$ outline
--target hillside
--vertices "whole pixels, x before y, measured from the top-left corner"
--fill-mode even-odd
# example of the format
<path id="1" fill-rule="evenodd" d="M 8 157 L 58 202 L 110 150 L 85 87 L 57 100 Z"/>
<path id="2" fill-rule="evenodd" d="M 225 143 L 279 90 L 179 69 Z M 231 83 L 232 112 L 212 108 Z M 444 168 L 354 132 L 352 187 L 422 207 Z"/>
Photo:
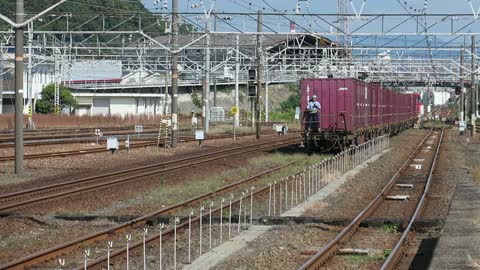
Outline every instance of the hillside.
<path id="1" fill-rule="evenodd" d="M 53 14 L 57 15 L 62 14 L 71 14 L 69 20 L 69 29 L 72 29 L 83 24 L 96 15 L 103 14 L 105 18 L 105 28 L 109 29 L 119 24 L 134 14 L 141 14 L 143 26 L 149 28 L 144 32 L 153 33 L 159 33 L 163 32 L 163 25 L 157 23 L 158 17 L 154 17 L 143 5 L 140 0 L 71 0 L 61 5 L 45 16 L 41 20 L 36 22 L 34 26 L 36 30 L 41 30 L 46 31 L 53 30 L 66 29 L 66 19 L 56 20 L 57 16 L 52 16 Z M 59 1 L 56 0 L 25 0 L 25 8 L 28 18 Z M 14 16 L 15 0 L 0 0 L 0 13 L 14 20 Z M 93 31 L 102 30 L 102 21 L 101 17 L 82 26 L 82 30 L 86 30 Z M 138 30 L 138 18 L 122 24 L 121 30 Z M 9 28 L 3 21 L 0 25 L 0 30 L 5 30 Z"/>

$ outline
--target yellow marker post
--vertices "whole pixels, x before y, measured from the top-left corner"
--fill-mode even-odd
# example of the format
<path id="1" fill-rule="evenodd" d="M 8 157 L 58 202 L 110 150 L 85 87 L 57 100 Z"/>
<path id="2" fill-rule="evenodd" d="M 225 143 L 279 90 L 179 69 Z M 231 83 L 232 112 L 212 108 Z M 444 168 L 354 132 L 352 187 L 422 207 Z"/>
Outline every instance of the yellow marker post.
<path id="1" fill-rule="evenodd" d="M 238 108 L 237 106 L 233 106 L 232 108 L 231 106 L 230 113 L 233 117 L 233 122 L 232 120 L 233 126 L 233 139 L 235 143 L 236 140 L 236 135 L 235 120 L 235 116 L 238 112 Z"/>

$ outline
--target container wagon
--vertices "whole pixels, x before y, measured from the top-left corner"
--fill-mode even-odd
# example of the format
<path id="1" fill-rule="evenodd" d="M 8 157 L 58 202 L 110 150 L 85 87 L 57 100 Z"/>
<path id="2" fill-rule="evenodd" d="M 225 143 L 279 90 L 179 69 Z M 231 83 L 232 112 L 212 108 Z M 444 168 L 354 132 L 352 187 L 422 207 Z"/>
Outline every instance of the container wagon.
<path id="1" fill-rule="evenodd" d="M 304 114 L 302 120 L 303 139 L 306 147 L 318 149 L 323 151 L 344 149 L 353 144 L 360 144 L 370 139 L 383 134 L 396 133 L 402 130 L 414 126 L 419 114 L 418 107 L 419 98 L 418 94 L 404 94 L 382 87 L 378 84 L 364 82 L 356 79 L 302 79 L 301 84 L 301 94 L 302 98 L 301 109 Z M 309 113 L 306 108 L 313 95 L 316 95 L 321 107 L 318 113 L 318 127 L 309 122 Z"/>

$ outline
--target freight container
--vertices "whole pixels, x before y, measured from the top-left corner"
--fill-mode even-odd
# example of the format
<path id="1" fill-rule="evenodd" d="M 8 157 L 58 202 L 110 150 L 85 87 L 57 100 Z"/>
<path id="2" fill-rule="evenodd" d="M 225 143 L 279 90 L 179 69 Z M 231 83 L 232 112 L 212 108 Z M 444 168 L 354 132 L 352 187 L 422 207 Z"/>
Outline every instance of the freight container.
<path id="1" fill-rule="evenodd" d="M 405 94 L 382 87 L 378 84 L 374 83 L 369 83 L 354 79 L 303 79 L 301 82 L 301 108 L 304 113 L 303 123 L 307 124 L 309 113 L 306 108 L 313 95 L 317 95 L 317 101 L 321 103 L 321 108 L 318 113 L 319 119 L 319 130 L 304 130 L 311 138 L 311 133 L 317 133 L 321 135 L 315 138 L 316 141 L 327 138 L 331 140 L 339 140 L 348 141 L 357 136 L 363 136 L 366 140 L 374 133 L 378 131 L 389 132 L 389 128 L 412 120 L 418 116 L 417 107 L 418 95 L 410 94 Z"/>

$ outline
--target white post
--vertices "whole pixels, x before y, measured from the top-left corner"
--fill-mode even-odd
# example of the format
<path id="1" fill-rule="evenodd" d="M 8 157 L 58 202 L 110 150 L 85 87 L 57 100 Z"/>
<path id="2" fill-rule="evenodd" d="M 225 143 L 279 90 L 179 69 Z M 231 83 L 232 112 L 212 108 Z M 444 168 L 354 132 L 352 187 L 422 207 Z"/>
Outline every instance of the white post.
<path id="1" fill-rule="evenodd" d="M 238 127 L 239 125 L 239 77 L 240 68 L 239 49 L 239 37 L 237 34 L 236 39 L 236 55 L 235 60 L 236 64 L 235 71 L 235 105 L 238 109 L 237 108 L 237 112 L 234 117 L 234 126 Z"/>
<path id="2" fill-rule="evenodd" d="M 265 64 L 265 71 L 266 75 L 265 82 L 265 122 L 268 122 L 269 120 L 269 93 L 268 68 L 268 58 Z"/>
<path id="3" fill-rule="evenodd" d="M 110 251 L 113 246 L 113 241 L 108 241 L 107 244 L 107 270 L 110 270 Z"/>
<path id="4" fill-rule="evenodd" d="M 202 255 L 202 240 L 203 234 L 202 236 L 203 230 L 202 231 L 203 223 L 203 212 L 204 208 L 203 204 L 200 208 L 200 213 L 199 218 L 200 216 L 199 225 L 200 223 L 199 228 L 200 233 L 199 238 L 199 254 Z"/>
<path id="5" fill-rule="evenodd" d="M 145 229 L 144 227 L 143 242 L 143 269 L 145 270 L 147 269 L 146 264 L 146 237 L 148 233 L 148 227 L 146 227 Z"/>
<path id="6" fill-rule="evenodd" d="M 188 262 L 191 263 L 191 224 L 192 222 L 193 210 L 191 210 L 189 216 L 189 223 L 188 240 Z"/>
<path id="7" fill-rule="evenodd" d="M 178 217 L 175 217 L 174 222 L 174 269 L 176 269 L 177 255 L 177 225 L 179 224 L 180 220 Z"/>
<path id="8" fill-rule="evenodd" d="M 225 201 L 225 199 L 223 198 L 221 198 L 220 205 L 220 244 L 222 244 L 223 240 L 223 204 Z"/>
<path id="9" fill-rule="evenodd" d="M 127 234 L 126 237 L 127 242 L 126 247 L 126 269 L 129 270 L 129 242 L 132 238 L 132 235 L 131 234 Z"/>
<path id="10" fill-rule="evenodd" d="M 210 55 L 210 48 L 211 44 L 210 41 L 211 23 L 210 18 L 211 17 L 207 18 L 206 29 L 208 35 L 206 37 L 206 61 L 205 66 L 206 64 L 205 86 L 206 90 L 205 91 L 205 97 L 203 97 L 205 100 L 205 111 L 206 115 L 205 120 L 206 118 L 205 129 L 205 133 L 209 133 L 210 115 L 210 107 L 209 103 L 210 91 L 210 74 L 211 70 Z"/>
<path id="11" fill-rule="evenodd" d="M 164 228 L 164 224 L 162 223 L 160 223 L 159 226 L 159 269 L 162 270 L 162 229 Z"/>

